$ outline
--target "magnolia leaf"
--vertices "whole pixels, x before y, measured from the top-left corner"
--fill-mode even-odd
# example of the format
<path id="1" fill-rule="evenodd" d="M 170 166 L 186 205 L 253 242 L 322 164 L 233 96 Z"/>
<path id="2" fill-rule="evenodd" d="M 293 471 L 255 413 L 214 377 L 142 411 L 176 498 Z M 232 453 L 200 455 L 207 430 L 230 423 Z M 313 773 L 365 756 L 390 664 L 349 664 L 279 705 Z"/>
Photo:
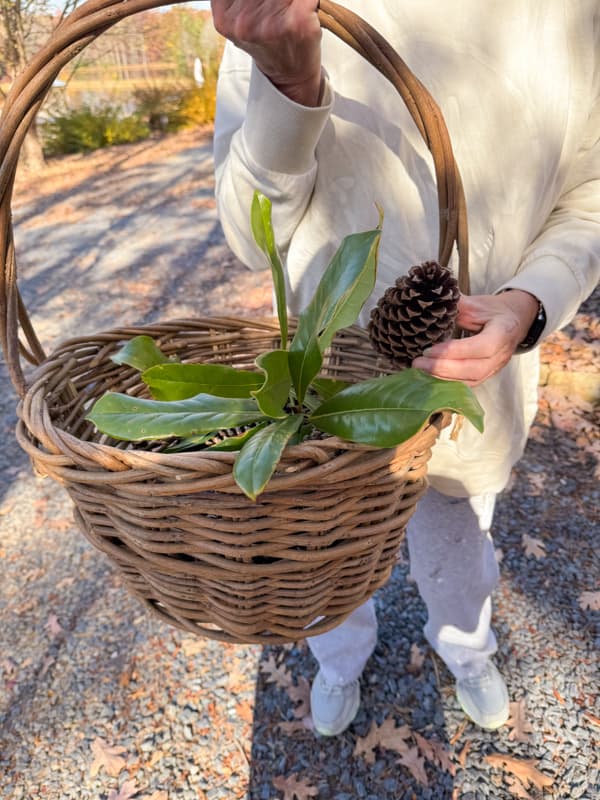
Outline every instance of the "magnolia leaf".
<path id="1" fill-rule="evenodd" d="M 164 450 L 165 453 L 173 453 L 182 452 L 203 445 L 214 436 L 217 434 L 216 430 L 211 432 L 205 433 L 182 439 L 175 444 L 171 445 Z"/>
<path id="2" fill-rule="evenodd" d="M 117 364 L 125 364 L 143 372 L 144 371 L 155 365 L 169 362 L 169 360 L 161 351 L 157 346 L 152 338 L 146 335 L 140 335 L 130 340 L 118 351 L 110 359 Z"/>
<path id="3" fill-rule="evenodd" d="M 314 389 L 323 401 L 329 399 L 350 385 L 348 382 L 324 377 L 316 377 L 311 383 L 311 388 Z"/>
<path id="4" fill-rule="evenodd" d="M 291 378 L 289 370 L 288 352 L 284 350 L 276 350 L 261 355 L 256 359 L 255 363 L 265 374 L 264 384 L 258 389 L 251 392 L 262 412 L 267 416 L 274 418 L 282 418 L 286 416 L 284 408 L 288 401 L 291 387 Z"/>
<path id="5" fill-rule="evenodd" d="M 323 403 L 309 418 L 318 429 L 350 441 L 381 447 L 393 447 L 407 440 L 421 429 L 433 413 L 443 410 L 455 411 L 469 419 L 479 431 L 483 430 L 483 410 L 472 391 L 462 382 L 441 380 L 419 370 L 410 368 L 394 374 L 354 384 Z"/>
<path id="6" fill-rule="evenodd" d="M 224 452 L 239 451 L 246 441 L 256 434 L 270 423 L 269 421 L 264 421 L 237 435 L 231 436 L 206 448 L 209 451 L 222 451 Z"/>
<path id="7" fill-rule="evenodd" d="M 95 777 L 102 768 L 112 777 L 117 777 L 126 764 L 126 760 L 121 755 L 126 752 L 126 748 L 121 746 L 111 746 L 103 739 L 96 737 L 92 743 L 91 748 L 94 759 L 90 771 L 90 776 Z"/>
<path id="8" fill-rule="evenodd" d="M 87 417 L 100 431 L 114 438 L 135 441 L 187 437 L 216 430 L 232 428 L 259 421 L 264 418 L 253 399 L 224 398 L 203 394 L 184 400 L 167 402 L 142 399 L 118 393 L 107 393 L 97 401 Z"/>
<path id="9" fill-rule="evenodd" d="M 295 414 L 274 422 L 263 429 L 244 444 L 236 459 L 233 470 L 234 479 L 243 492 L 252 500 L 256 500 L 257 496 L 262 492 L 272 475 L 290 438 L 298 429 L 303 421 L 303 415 Z"/>
<path id="10" fill-rule="evenodd" d="M 236 398 L 250 398 L 252 392 L 262 385 L 264 378 L 260 373 L 236 369 L 230 366 L 215 364 L 176 364 L 171 363 L 151 367 L 143 372 L 142 379 L 150 389 L 154 399 L 162 401 L 174 401 L 187 399 L 202 393 L 221 397 Z"/>
<path id="11" fill-rule="evenodd" d="M 270 263 L 281 336 L 281 350 L 287 349 L 288 327 L 287 308 L 284 272 L 280 256 L 276 244 L 272 224 L 272 205 L 270 200 L 259 192 L 255 190 L 251 208 L 251 227 L 254 238 L 258 246 L 268 258 Z"/>
<path id="12" fill-rule="evenodd" d="M 325 271 L 309 304 L 300 315 L 296 332 L 290 347 L 290 371 L 299 402 L 303 401 L 306 390 L 321 369 L 324 352 L 331 343 L 336 332 L 355 323 L 361 309 L 374 288 L 377 268 L 377 254 L 381 233 L 380 228 L 346 237 Z"/>

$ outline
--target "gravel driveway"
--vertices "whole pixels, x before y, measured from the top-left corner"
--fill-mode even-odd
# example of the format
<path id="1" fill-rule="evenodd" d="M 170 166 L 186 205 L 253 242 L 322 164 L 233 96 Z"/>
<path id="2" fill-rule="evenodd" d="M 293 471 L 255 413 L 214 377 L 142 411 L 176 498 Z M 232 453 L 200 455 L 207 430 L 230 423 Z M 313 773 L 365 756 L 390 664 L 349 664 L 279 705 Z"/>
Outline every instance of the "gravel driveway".
<path id="1" fill-rule="evenodd" d="M 362 679 L 363 706 L 351 729 L 333 741 L 313 735 L 305 696 L 316 665 L 305 646 L 271 647 L 225 645 L 193 638 L 152 619 L 122 588 L 118 577 L 73 526 L 70 501 L 61 487 L 35 476 L 13 437 L 16 400 L 1 361 L 0 426 L 5 435 L 0 457 L 0 798 L 7 799 L 93 800 L 223 799 L 424 800 L 543 798 L 595 800 L 600 795 L 598 669 L 599 558 L 598 553 L 598 430 L 594 407 L 580 396 L 550 387 L 542 390 L 540 410 L 527 451 L 499 503 L 494 532 L 503 576 L 496 598 L 495 626 L 501 643 L 498 659 L 514 703 L 512 723 L 492 734 L 467 724 L 454 698 L 451 677 L 423 639 L 424 607 L 401 559 L 389 584 L 378 595 L 380 641 Z M 50 349 L 60 339 L 123 324 L 214 313 L 269 314 L 271 293 L 267 275 L 247 272 L 227 250 L 214 208 L 210 133 L 197 131 L 54 163 L 43 176 L 19 182 L 15 214 L 22 291 L 42 343 Z M 592 372 L 597 348 L 599 294 L 594 295 L 568 330 L 551 339 L 547 357 L 566 373 L 575 367 Z"/>

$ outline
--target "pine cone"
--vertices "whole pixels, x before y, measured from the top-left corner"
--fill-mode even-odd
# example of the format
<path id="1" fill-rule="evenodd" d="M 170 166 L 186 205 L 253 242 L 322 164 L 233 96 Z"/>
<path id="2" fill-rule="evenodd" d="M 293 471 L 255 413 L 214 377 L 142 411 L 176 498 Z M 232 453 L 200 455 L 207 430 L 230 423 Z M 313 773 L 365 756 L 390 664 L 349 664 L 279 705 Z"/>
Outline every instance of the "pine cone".
<path id="1" fill-rule="evenodd" d="M 428 347 L 451 336 L 457 313 L 459 294 L 458 284 L 452 272 L 435 261 L 430 261 L 411 268 L 408 273 L 397 280 L 394 286 L 388 288 L 371 313 L 368 329 L 371 342 L 376 350 L 390 359 L 396 367 L 406 367 Z"/>

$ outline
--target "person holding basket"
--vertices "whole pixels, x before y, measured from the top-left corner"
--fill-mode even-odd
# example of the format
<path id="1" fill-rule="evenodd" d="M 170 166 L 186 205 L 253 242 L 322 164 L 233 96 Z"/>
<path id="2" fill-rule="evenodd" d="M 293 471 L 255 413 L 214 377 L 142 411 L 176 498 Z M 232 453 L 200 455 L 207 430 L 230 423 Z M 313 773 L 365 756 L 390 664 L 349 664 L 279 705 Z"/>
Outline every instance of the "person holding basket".
<path id="1" fill-rule="evenodd" d="M 429 489 L 409 523 L 407 534 L 411 569 L 428 612 L 425 636 L 456 679 L 457 698 L 467 715 L 483 728 L 496 729 L 508 719 L 509 701 L 506 683 L 491 658 L 498 647 L 491 625 L 491 596 L 499 578 L 491 532 L 495 498 L 507 485 L 512 467 L 522 454 L 536 412 L 539 357 L 536 347 L 543 337 L 568 323 L 597 283 L 600 266 L 600 10 L 596 0 L 565 3 L 560 0 L 511 0 L 493 5 L 464 0 L 442 7 L 432 0 L 422 2 L 346 0 L 345 5 L 380 31 L 439 102 L 461 171 L 468 208 L 471 294 L 459 297 L 457 326 L 471 335 L 433 344 L 411 364 L 442 379 L 461 380 L 473 387 L 487 415 L 484 435 L 467 424 L 459 431 L 443 430 L 429 464 Z M 278 246 L 285 258 L 290 311 L 300 313 L 341 238 L 370 224 L 380 204 L 385 212 L 376 288 L 359 321 L 366 326 L 378 296 L 413 265 L 432 257 L 438 231 L 436 182 L 428 149 L 393 86 L 338 38 L 321 35 L 317 0 L 211 0 L 216 29 L 228 39 L 219 75 L 214 146 L 217 202 L 224 233 L 233 252 L 253 270 L 266 267 L 252 237 L 248 211 L 256 188 L 271 199 Z M 372 599 L 332 631 L 306 639 L 320 666 L 310 692 L 315 729 L 324 735 L 337 735 L 351 725 L 360 704 L 359 677 L 376 644 L 377 624 Z"/>

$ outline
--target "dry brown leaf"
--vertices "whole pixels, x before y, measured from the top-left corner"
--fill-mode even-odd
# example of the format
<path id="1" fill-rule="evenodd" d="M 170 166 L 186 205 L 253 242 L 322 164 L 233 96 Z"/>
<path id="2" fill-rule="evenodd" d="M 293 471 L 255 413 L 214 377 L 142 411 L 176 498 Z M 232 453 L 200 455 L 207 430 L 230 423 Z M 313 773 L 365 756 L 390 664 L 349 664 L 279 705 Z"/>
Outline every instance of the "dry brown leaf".
<path id="1" fill-rule="evenodd" d="M 46 626 L 51 635 L 55 637 L 61 635 L 64 631 L 57 618 L 55 614 L 50 614 L 47 621 Z"/>
<path id="2" fill-rule="evenodd" d="M 294 704 L 297 704 L 294 709 L 294 716 L 299 719 L 306 717 L 310 712 L 310 698 L 311 688 L 309 683 L 302 675 L 298 680 L 298 686 L 290 685 L 287 689 L 287 693 Z"/>
<path id="3" fill-rule="evenodd" d="M 580 607 L 584 610 L 600 611 L 600 590 L 598 591 L 585 591 L 580 594 L 578 598 Z"/>
<path id="4" fill-rule="evenodd" d="M 112 789 L 108 796 L 108 800 L 129 800 L 138 793 L 139 789 L 135 780 L 126 780 L 119 791 Z"/>
<path id="5" fill-rule="evenodd" d="M 291 675 L 285 666 L 278 666 L 275 659 L 275 655 L 271 654 L 266 661 L 261 663 L 259 667 L 260 671 L 266 676 L 266 681 L 275 683 L 280 688 L 287 689 L 293 685 L 292 677 Z"/>
<path id="6" fill-rule="evenodd" d="M 154 791 L 150 796 L 145 796 L 140 800 L 169 800 L 167 791 L 163 790 Z"/>
<path id="7" fill-rule="evenodd" d="M 426 760 L 433 762 L 453 775 L 455 774 L 455 765 L 451 760 L 448 752 L 440 742 L 434 739 L 428 740 L 417 732 L 412 733 L 421 754 Z"/>
<path id="8" fill-rule="evenodd" d="M 277 723 L 276 727 L 282 731 L 285 735 L 292 736 L 296 733 L 306 733 L 314 727 L 310 718 L 307 717 L 303 719 L 295 719 L 291 721 L 282 721 Z"/>
<path id="9" fill-rule="evenodd" d="M 545 546 L 542 540 L 524 533 L 522 536 L 522 545 L 524 548 L 526 556 L 533 556 L 536 558 L 540 558 L 545 556 Z"/>
<path id="10" fill-rule="evenodd" d="M 424 786 L 428 786 L 428 779 L 425 770 L 425 760 L 419 753 L 419 749 L 416 747 L 410 747 L 401 753 L 399 759 L 400 763 L 407 767 L 417 782 Z"/>
<path id="11" fill-rule="evenodd" d="M 505 769 L 521 780 L 525 786 L 530 783 L 539 789 L 550 787 L 553 783 L 553 778 L 544 774 L 537 769 L 537 761 L 533 759 L 520 759 L 501 754 L 493 754 L 485 756 L 485 760 L 493 766 L 497 768 Z"/>
<path id="12" fill-rule="evenodd" d="M 181 647 L 183 654 L 187 657 L 192 657 L 198 655 L 206 649 L 206 642 L 198 637 L 183 638 L 181 642 Z"/>
<path id="13" fill-rule="evenodd" d="M 245 699 L 236 704 L 236 713 L 239 718 L 246 722 L 250 724 L 253 722 L 254 714 L 254 706 L 249 700 Z"/>
<path id="14" fill-rule="evenodd" d="M 283 776 L 278 776 L 273 778 L 272 782 L 275 788 L 283 792 L 283 800 L 305 800 L 318 795 L 318 789 L 296 775 L 292 774 L 286 778 Z"/>
<path id="15" fill-rule="evenodd" d="M 93 777 L 97 775 L 101 768 L 104 768 L 108 775 L 112 777 L 117 777 L 126 764 L 125 759 L 121 757 L 121 754 L 126 752 L 126 748 L 120 746 L 112 747 L 107 742 L 98 737 L 92 742 L 91 747 L 94 758 L 89 774 Z"/>
<path id="16" fill-rule="evenodd" d="M 527 743 L 534 730 L 527 718 L 526 698 L 522 698 L 517 702 L 511 702 L 509 707 L 510 709 L 510 716 L 506 723 L 511 729 L 508 735 L 508 740 Z"/>
<path id="17" fill-rule="evenodd" d="M 517 777 L 513 777 L 508 779 L 508 789 L 514 797 L 520 798 L 523 800 L 532 800 L 532 798 L 521 781 Z"/>
<path id="18" fill-rule="evenodd" d="M 374 720 L 366 737 L 357 739 L 354 752 L 355 756 L 362 755 L 368 764 L 373 764 L 375 759 L 374 750 L 378 747 L 394 750 L 399 753 L 406 752 L 408 749 L 407 741 L 413 734 L 412 730 L 406 725 L 397 728 L 395 721 L 391 718 L 387 718 L 379 727 Z"/>
<path id="19" fill-rule="evenodd" d="M 414 642 L 411 646 L 410 657 L 410 662 L 407 667 L 407 671 L 412 674 L 416 675 L 420 673 L 426 656 Z"/>
<path id="20" fill-rule="evenodd" d="M 458 755 L 458 760 L 461 767 L 464 768 L 465 766 L 467 757 L 472 745 L 472 743 L 469 739 L 465 744 L 462 749 Z"/>

